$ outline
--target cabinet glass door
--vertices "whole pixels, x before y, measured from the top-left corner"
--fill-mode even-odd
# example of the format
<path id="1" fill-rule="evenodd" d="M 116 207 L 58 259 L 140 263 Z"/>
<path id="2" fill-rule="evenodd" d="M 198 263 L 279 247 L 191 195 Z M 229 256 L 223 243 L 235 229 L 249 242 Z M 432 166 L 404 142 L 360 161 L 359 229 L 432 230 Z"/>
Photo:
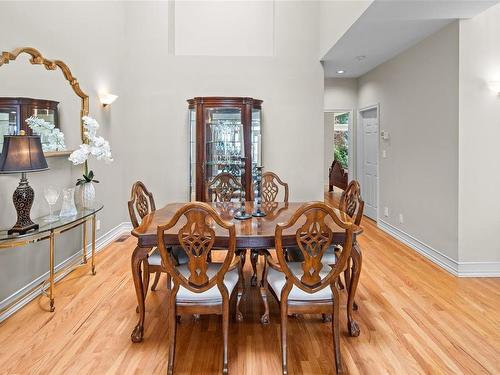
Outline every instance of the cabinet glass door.
<path id="1" fill-rule="evenodd" d="M 240 108 L 205 108 L 205 136 L 206 146 L 205 183 L 209 183 L 214 177 L 223 172 L 227 172 L 237 177 L 240 177 L 241 158 L 244 154 L 243 135 L 242 114 Z"/>
<path id="2" fill-rule="evenodd" d="M 0 108 L 0 154 L 3 146 L 3 139 L 4 135 L 14 135 L 18 134 L 19 125 L 18 108 L 15 106 L 10 107 L 6 106 Z"/>
<path id="3" fill-rule="evenodd" d="M 262 166 L 262 148 L 261 119 L 261 109 L 255 109 L 255 107 L 252 111 L 251 136 L 252 154 L 252 180 L 255 182 L 256 166 Z"/>
<path id="4" fill-rule="evenodd" d="M 190 160 L 189 183 L 189 197 L 190 201 L 196 201 L 196 113 L 194 109 L 189 109 L 189 138 Z"/>
<path id="5" fill-rule="evenodd" d="M 34 117 L 40 118 L 57 126 L 58 126 L 57 115 L 55 110 L 53 109 L 45 108 L 41 108 L 33 106 L 31 109 L 31 116 L 36 116 Z"/>

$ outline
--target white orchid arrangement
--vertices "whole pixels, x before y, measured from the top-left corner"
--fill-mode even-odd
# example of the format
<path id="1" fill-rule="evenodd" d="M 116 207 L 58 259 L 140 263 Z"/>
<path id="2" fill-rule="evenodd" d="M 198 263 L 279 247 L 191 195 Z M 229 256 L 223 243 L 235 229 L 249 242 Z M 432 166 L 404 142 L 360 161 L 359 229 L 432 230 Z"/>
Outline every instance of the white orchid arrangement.
<path id="1" fill-rule="evenodd" d="M 78 185 L 84 184 L 92 181 L 97 183 L 100 181 L 94 180 L 94 171 L 88 171 L 88 160 L 91 156 L 98 160 L 103 160 L 107 163 L 113 162 L 110 145 L 102 136 L 97 136 L 97 130 L 100 126 L 96 120 L 88 116 L 82 117 L 84 130 L 84 143 L 80 145 L 78 149 L 71 153 L 69 160 L 75 165 L 85 164 L 84 179 L 78 179 L 77 184 Z"/>
<path id="2" fill-rule="evenodd" d="M 28 125 L 32 130 L 35 135 L 40 135 L 42 145 L 42 149 L 44 152 L 57 151 L 62 151 L 66 149 L 64 141 L 64 133 L 60 131 L 60 129 L 56 128 L 54 124 L 43 119 L 39 118 L 35 116 L 32 116 L 25 120 Z"/>

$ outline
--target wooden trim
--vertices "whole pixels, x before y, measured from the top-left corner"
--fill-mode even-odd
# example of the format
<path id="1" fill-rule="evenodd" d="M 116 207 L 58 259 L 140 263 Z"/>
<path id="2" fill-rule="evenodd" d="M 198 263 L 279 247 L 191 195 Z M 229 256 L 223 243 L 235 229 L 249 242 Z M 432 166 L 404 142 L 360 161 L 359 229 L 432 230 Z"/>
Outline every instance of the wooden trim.
<path id="1" fill-rule="evenodd" d="M 72 150 L 67 150 L 63 151 L 54 151 L 44 152 L 44 156 L 47 158 L 52 157 L 63 157 L 68 156 L 74 151 Z"/>
<path id="2" fill-rule="evenodd" d="M 215 105 L 218 107 L 230 107 L 236 105 L 241 106 L 243 101 L 243 104 L 250 103 L 252 104 L 252 108 L 256 109 L 260 109 L 263 102 L 263 100 L 256 99 L 249 97 L 229 97 L 215 96 L 213 97 L 196 97 L 187 100 L 189 108 L 193 109 L 198 104 L 202 104 L 208 106 Z"/>

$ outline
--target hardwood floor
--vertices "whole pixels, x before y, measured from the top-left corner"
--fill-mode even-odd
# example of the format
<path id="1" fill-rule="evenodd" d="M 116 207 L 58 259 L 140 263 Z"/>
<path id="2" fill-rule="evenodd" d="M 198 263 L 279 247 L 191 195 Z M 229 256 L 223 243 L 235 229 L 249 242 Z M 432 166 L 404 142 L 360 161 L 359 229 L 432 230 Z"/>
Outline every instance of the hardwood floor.
<path id="1" fill-rule="evenodd" d="M 341 319 L 341 344 L 344 371 L 349 374 L 500 374 L 500 279 L 457 279 L 376 228 L 373 222 L 365 218 L 363 222 L 365 232 L 359 240 L 364 254 L 363 270 L 357 296 L 359 309 L 355 314 L 362 333 L 358 338 L 348 337 L 345 316 L 345 292 L 341 292 L 344 307 Z M 56 290 L 56 313 L 51 313 L 40 310 L 48 305 L 45 298 L 34 301 L 0 325 L 0 373 L 7 374 L 166 374 L 167 354 L 165 280 L 162 276 L 158 292 L 148 292 L 145 337 L 143 344 L 131 344 L 130 334 L 136 322 L 136 301 L 130 269 L 130 257 L 135 241 L 131 238 L 122 242 L 116 242 L 98 254 L 97 275 L 92 277 L 87 267 L 75 271 L 58 284 Z M 231 321 L 229 364 L 231 374 L 280 374 L 279 317 L 276 303 L 271 297 L 271 324 L 263 327 L 259 321 L 262 307 L 258 289 L 249 285 L 251 272 L 249 260 L 246 265 L 247 292 L 242 303 L 245 322 Z M 215 374 L 221 372 L 222 352 L 221 317 L 204 316 L 197 322 L 185 315 L 179 325 L 175 372 L 179 374 Z M 289 318 L 289 371 L 293 374 L 331 374 L 333 357 L 331 325 L 321 322 L 320 316 Z"/>

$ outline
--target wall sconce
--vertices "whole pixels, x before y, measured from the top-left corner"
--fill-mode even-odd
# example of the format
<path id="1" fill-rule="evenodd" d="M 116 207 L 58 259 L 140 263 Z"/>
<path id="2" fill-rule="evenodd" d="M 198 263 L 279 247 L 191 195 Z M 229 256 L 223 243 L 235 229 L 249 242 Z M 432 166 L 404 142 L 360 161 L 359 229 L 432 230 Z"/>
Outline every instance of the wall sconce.
<path id="1" fill-rule="evenodd" d="M 104 107 L 105 107 L 112 104 L 118 97 L 117 95 L 111 94 L 103 94 L 99 96 L 101 102 L 103 106 Z"/>
<path id="2" fill-rule="evenodd" d="M 492 81 L 487 83 L 490 89 L 498 95 L 500 95 L 500 81 Z"/>

